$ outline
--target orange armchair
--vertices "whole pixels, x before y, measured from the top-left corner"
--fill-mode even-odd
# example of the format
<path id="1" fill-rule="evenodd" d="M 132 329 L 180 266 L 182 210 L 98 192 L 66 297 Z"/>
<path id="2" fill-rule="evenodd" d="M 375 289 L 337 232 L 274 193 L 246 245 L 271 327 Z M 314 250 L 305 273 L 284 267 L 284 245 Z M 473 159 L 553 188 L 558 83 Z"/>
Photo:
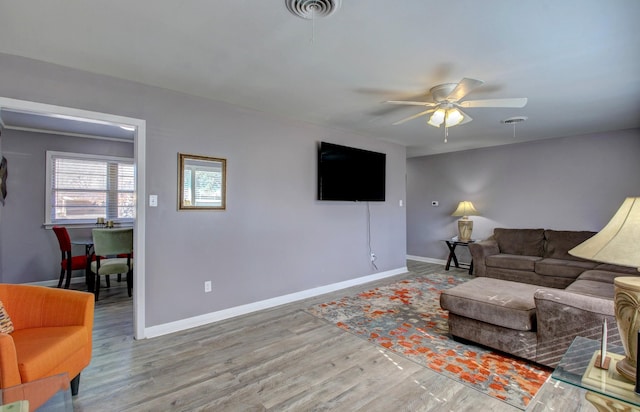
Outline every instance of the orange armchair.
<path id="1" fill-rule="evenodd" d="M 0 333 L 0 388 L 5 388 L 66 372 L 71 380 L 72 395 L 77 396 L 81 371 L 90 364 L 92 349 L 92 334 L 94 315 L 94 294 L 84 292 L 27 285 L 0 284 L 0 298 L 14 326 L 14 332 L 7 334 Z"/>

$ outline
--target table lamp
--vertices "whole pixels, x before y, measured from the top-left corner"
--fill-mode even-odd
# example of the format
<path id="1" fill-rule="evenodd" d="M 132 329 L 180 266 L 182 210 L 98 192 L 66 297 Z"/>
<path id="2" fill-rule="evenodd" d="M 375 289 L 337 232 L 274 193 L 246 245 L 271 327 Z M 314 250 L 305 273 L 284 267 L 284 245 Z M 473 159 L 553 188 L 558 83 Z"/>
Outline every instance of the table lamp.
<path id="1" fill-rule="evenodd" d="M 636 268 L 640 271 L 640 197 L 628 197 L 607 225 L 599 232 L 589 239 L 570 250 L 569 254 L 577 257 L 600 262 Z M 638 346 L 638 331 L 640 327 L 640 272 L 639 276 L 618 277 L 614 279 L 614 305 L 617 324 L 624 348 L 626 357 L 615 365 L 619 373 L 632 381 L 636 382 L 636 373 Z"/>
<path id="2" fill-rule="evenodd" d="M 458 205 L 456 210 L 452 214 L 452 216 L 461 216 L 461 219 L 458 220 L 458 231 L 459 233 L 458 240 L 462 242 L 467 242 L 471 240 L 471 238 L 473 227 L 473 221 L 468 218 L 467 216 L 478 215 L 478 213 L 471 201 L 461 201 Z"/>

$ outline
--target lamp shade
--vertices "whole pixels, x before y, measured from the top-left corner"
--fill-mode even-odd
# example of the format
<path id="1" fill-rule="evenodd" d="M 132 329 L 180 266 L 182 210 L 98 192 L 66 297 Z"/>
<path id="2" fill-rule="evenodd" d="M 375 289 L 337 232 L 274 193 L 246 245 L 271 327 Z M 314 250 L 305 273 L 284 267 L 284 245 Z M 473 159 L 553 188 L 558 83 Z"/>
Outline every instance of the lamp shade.
<path id="1" fill-rule="evenodd" d="M 444 123 L 446 127 L 450 127 L 455 126 L 461 123 L 465 118 L 461 112 L 456 108 L 438 108 L 431 116 L 428 122 L 429 125 L 436 127 L 440 127 Z"/>
<path id="2" fill-rule="evenodd" d="M 444 109 L 440 108 L 433 113 L 428 122 L 429 125 L 436 127 L 440 127 L 440 126 L 445 120 L 446 113 Z"/>
<path id="3" fill-rule="evenodd" d="M 446 127 L 451 127 L 460 124 L 464 119 L 464 117 L 458 109 L 454 108 L 452 109 L 447 110 L 445 124 Z"/>
<path id="4" fill-rule="evenodd" d="M 571 255 L 589 260 L 631 267 L 640 268 L 640 197 L 628 197 L 610 221 L 602 230 L 592 237 L 569 251 Z"/>
<path id="5" fill-rule="evenodd" d="M 478 212 L 470 201 L 461 201 L 458 205 L 456 210 L 452 213 L 452 216 L 469 216 L 478 215 Z"/>

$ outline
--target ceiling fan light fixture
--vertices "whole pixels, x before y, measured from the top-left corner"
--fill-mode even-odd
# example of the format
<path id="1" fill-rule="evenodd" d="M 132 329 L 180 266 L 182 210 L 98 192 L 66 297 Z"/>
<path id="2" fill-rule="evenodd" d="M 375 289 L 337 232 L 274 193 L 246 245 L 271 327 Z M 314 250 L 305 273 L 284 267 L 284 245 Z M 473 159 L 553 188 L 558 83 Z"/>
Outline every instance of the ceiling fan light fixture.
<path id="1" fill-rule="evenodd" d="M 427 109 L 419 113 L 410 116 L 393 123 L 394 126 L 413 119 L 433 113 L 427 122 L 429 126 L 439 127 L 444 123 L 446 128 L 471 122 L 474 119 L 462 110 L 466 108 L 523 108 L 527 103 L 527 98 L 512 98 L 469 100 L 463 100 L 471 91 L 483 84 L 479 79 L 463 78 L 459 83 L 447 83 L 435 86 L 430 89 L 431 101 L 411 100 L 390 100 L 386 103 L 414 106 L 420 106 Z M 526 117 L 505 119 L 504 124 L 511 124 L 526 120 Z"/>
<path id="2" fill-rule="evenodd" d="M 464 117 L 458 109 L 454 108 L 446 111 L 445 124 L 446 127 L 451 127 L 460 124 L 464 119 Z"/>
<path id="3" fill-rule="evenodd" d="M 450 127 L 455 126 L 461 123 L 464 119 L 463 114 L 456 108 L 443 108 L 441 107 L 436 110 L 429 119 L 428 124 L 435 127 L 440 127 L 444 123 L 446 127 Z"/>
<path id="4" fill-rule="evenodd" d="M 445 109 L 439 108 L 433 113 L 428 122 L 428 124 L 434 127 L 440 127 L 441 125 L 445 120 L 446 114 Z"/>

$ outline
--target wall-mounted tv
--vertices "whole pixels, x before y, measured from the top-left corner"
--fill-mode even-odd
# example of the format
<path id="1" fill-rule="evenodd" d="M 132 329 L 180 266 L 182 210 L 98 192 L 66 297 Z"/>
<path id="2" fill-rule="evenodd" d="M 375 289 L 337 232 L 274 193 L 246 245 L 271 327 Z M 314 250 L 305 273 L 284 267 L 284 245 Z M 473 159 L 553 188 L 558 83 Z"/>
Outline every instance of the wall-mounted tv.
<path id="1" fill-rule="evenodd" d="M 324 142 L 320 142 L 318 152 L 318 200 L 344 201 L 385 201 L 386 154 Z"/>

